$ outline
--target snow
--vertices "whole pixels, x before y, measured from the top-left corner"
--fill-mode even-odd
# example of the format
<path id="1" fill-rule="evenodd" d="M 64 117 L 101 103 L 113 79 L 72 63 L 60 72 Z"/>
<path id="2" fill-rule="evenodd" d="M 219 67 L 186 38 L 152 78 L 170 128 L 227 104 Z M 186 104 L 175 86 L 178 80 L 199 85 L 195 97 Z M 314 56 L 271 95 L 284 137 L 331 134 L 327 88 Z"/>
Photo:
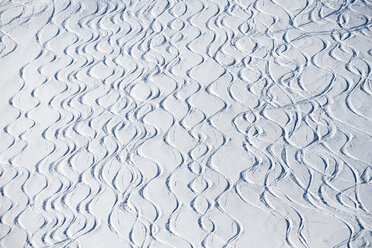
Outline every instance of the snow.
<path id="1" fill-rule="evenodd" d="M 1 0 L 0 8 L 0 247 L 12 248 L 31 247 L 105 248 L 110 247 L 210 247 L 262 248 L 305 247 L 372 247 L 372 93 L 371 66 L 372 62 L 371 29 L 372 5 L 370 1 L 286 0 L 161 0 L 157 1 L 145 0 Z"/>

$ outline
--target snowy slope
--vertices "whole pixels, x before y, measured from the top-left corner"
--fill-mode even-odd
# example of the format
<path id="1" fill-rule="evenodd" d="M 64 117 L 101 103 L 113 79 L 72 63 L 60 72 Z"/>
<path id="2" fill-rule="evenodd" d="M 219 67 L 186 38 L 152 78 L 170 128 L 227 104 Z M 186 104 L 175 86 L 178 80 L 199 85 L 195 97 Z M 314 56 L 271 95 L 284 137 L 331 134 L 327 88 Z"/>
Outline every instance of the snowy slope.
<path id="1" fill-rule="evenodd" d="M 217 248 L 221 247 L 258 248 L 309 247 L 313 248 L 346 247 L 372 247 L 372 20 L 372 2 L 368 0 L 183 0 L 0 0 L 0 247 L 9 248 L 28 247 L 109 248 L 134 247 Z"/>

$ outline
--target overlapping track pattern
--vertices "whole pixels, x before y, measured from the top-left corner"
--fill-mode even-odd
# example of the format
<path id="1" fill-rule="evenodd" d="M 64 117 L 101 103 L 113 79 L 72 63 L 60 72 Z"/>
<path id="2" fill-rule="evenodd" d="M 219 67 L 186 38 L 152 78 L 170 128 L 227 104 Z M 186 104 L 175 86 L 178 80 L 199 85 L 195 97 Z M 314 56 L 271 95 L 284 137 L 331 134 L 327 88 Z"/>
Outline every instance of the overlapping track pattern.
<path id="1" fill-rule="evenodd" d="M 174 247 L 372 247 L 372 96 L 371 65 L 372 60 L 371 31 L 372 3 L 368 0 L 353 1 L 311 0 L 294 1 L 252 0 L 177 1 L 169 0 L 152 1 L 106 0 L 22 1 L 2 0 L 0 4 L 0 67 L 1 75 L 0 186 L 0 247 Z"/>

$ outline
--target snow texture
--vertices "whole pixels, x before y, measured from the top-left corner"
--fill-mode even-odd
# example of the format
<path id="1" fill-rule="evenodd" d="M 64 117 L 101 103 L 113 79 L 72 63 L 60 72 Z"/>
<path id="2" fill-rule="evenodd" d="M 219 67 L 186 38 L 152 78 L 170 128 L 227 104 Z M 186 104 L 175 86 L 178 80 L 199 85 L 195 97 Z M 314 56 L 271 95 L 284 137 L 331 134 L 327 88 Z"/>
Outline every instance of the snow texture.
<path id="1" fill-rule="evenodd" d="M 261 248 L 308 247 L 314 248 L 345 247 L 359 248 L 372 246 L 372 0 L 61 0 L 0 0 L 0 247 L 9 248 L 33 247 L 102 248 L 171 248 Z"/>

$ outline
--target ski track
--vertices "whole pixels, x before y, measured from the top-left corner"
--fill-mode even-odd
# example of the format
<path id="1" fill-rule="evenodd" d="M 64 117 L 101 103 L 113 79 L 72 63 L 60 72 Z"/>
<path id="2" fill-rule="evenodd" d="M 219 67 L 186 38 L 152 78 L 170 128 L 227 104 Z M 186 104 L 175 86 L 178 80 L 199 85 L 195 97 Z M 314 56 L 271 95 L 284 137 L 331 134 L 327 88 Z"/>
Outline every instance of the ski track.
<path id="1" fill-rule="evenodd" d="M 6 248 L 29 247 L 173 247 L 177 248 L 206 247 L 313 247 L 372 247 L 372 85 L 371 74 L 372 52 L 372 2 L 368 0 L 304 0 L 298 1 L 252 0 L 161 0 L 157 1 L 109 0 L 0 0 L 0 76 L 1 80 L 0 159 L 0 246 Z"/>

